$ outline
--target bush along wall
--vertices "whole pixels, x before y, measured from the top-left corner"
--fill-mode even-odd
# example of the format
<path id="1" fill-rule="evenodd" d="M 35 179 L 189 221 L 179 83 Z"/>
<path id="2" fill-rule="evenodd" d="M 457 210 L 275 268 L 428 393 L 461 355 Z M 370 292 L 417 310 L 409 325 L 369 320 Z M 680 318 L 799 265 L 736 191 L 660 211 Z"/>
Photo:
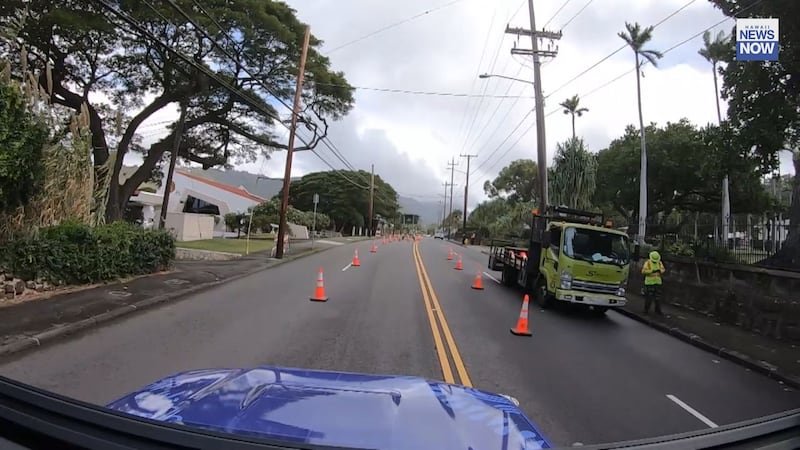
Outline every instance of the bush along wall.
<path id="1" fill-rule="evenodd" d="M 93 227 L 76 223 L 68 223 L 42 229 L 34 235 L 9 242 L 3 252 L 2 258 L 4 269 L 18 279 L 39 283 L 46 282 L 56 285 L 77 285 L 107 281 L 129 276 L 153 273 L 170 268 L 175 258 L 175 239 L 166 231 L 144 229 L 122 222 L 112 224 Z"/>

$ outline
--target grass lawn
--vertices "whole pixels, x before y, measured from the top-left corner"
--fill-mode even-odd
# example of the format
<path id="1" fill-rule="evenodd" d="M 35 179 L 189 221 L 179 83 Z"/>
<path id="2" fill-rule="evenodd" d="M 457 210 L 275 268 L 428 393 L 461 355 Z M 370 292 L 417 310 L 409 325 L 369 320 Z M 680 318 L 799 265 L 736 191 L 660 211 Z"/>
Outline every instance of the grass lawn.
<path id="1" fill-rule="evenodd" d="M 243 238 L 238 239 L 234 238 L 218 238 L 214 239 L 182 242 L 175 243 L 177 247 L 183 248 L 223 252 L 245 254 L 247 247 L 247 239 Z M 257 238 L 251 238 L 249 244 L 249 252 L 251 253 L 271 250 L 274 242 L 272 238 L 267 239 L 259 237 Z"/>

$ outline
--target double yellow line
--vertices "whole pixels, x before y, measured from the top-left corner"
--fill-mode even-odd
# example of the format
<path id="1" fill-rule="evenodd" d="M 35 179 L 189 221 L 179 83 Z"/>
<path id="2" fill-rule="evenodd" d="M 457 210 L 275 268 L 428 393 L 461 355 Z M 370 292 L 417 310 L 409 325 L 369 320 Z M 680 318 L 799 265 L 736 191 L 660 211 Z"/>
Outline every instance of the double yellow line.
<path id="1" fill-rule="evenodd" d="M 414 242 L 413 247 L 413 254 L 417 272 L 433 337 L 437 355 L 442 369 L 443 377 L 445 382 L 459 384 L 472 388 L 472 384 L 444 315 L 443 311 L 426 270 L 419 249 L 419 242 Z M 451 358 L 459 380 L 454 377 L 454 373 L 450 360 Z M 443 339 L 447 344 L 447 348 L 443 343 Z"/>

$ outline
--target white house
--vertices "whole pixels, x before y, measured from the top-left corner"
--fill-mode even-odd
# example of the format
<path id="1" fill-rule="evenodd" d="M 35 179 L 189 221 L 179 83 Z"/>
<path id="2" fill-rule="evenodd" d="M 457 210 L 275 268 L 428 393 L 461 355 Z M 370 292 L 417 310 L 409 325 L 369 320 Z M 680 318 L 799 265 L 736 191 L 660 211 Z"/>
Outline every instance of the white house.
<path id="1" fill-rule="evenodd" d="M 227 233 L 224 216 L 229 213 L 247 213 L 249 209 L 268 200 L 249 192 L 242 186 L 236 187 L 215 181 L 177 168 L 174 173 L 170 191 L 166 222 L 166 229 L 172 229 L 179 241 L 186 241 L 224 237 L 232 233 Z M 142 208 L 142 222 L 144 227 L 153 227 L 158 223 L 166 185 L 166 173 L 162 179 L 165 181 L 155 194 L 139 191 L 130 199 L 131 205 Z M 293 237 L 308 240 L 308 231 L 306 227 L 293 224 L 288 224 Z"/>
<path id="2" fill-rule="evenodd" d="M 246 213 L 248 209 L 268 200 L 252 194 L 242 187 L 231 186 L 176 168 L 170 189 L 166 228 L 173 230 L 180 241 L 198 240 L 225 236 L 226 230 L 224 216 L 229 213 Z M 159 220 L 164 192 L 167 187 L 165 181 L 155 194 L 139 191 L 130 200 L 133 205 L 142 206 L 142 222 L 145 227 L 155 226 Z M 162 179 L 166 181 L 166 175 Z"/>

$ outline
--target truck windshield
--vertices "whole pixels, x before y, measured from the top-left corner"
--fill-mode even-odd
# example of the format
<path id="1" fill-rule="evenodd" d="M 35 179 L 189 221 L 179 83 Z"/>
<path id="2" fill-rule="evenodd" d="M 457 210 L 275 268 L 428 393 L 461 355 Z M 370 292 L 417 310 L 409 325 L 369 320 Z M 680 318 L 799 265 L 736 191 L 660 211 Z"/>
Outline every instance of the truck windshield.
<path id="1" fill-rule="evenodd" d="M 571 258 L 592 262 L 605 263 L 609 263 L 622 266 L 629 262 L 628 240 L 626 236 L 597 230 L 570 227 L 565 231 L 564 244 L 564 254 Z"/>

